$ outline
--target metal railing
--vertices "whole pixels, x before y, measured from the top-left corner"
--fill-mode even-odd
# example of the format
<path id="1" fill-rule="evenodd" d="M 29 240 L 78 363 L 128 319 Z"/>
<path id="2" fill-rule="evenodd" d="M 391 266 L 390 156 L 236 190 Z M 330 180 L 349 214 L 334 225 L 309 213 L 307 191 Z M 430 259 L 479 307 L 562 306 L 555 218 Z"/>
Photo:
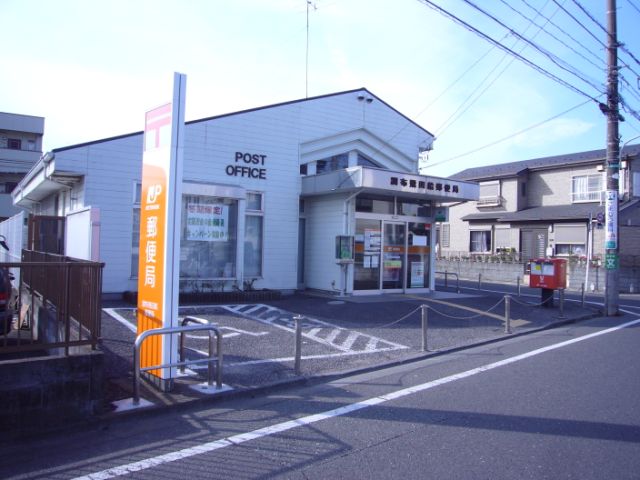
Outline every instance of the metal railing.
<path id="1" fill-rule="evenodd" d="M 43 351 L 53 349 L 63 349 L 65 355 L 69 355 L 69 348 L 88 345 L 95 349 L 99 340 L 101 325 L 101 299 L 103 263 L 85 261 L 62 256 L 23 250 L 21 262 L 8 262 L 0 263 L 4 275 L 13 277 L 11 286 L 7 286 L 8 304 L 4 313 L 12 328 L 0 332 L 0 354 Z"/>
<path id="2" fill-rule="evenodd" d="M 459 275 L 457 273 L 453 272 L 449 272 L 445 270 L 446 271 L 435 271 L 436 275 L 444 275 L 444 287 L 448 289 L 448 276 L 450 275 L 455 277 L 456 281 L 456 293 L 460 293 L 459 279 Z"/>
<path id="3" fill-rule="evenodd" d="M 133 404 L 138 405 L 140 401 L 140 382 L 141 372 L 173 367 L 180 367 L 184 365 L 190 365 L 204 363 L 208 363 L 208 370 L 207 383 L 210 387 L 213 383 L 212 362 L 217 361 L 216 388 L 220 389 L 222 386 L 222 365 L 223 361 L 222 342 L 222 335 L 219 329 L 214 325 L 208 323 L 205 325 L 201 324 L 197 325 L 185 325 L 174 327 L 151 329 L 143 332 L 137 336 L 134 345 L 133 359 L 134 365 L 133 392 Z M 183 361 L 182 351 L 180 354 L 180 362 L 175 362 L 145 367 L 141 367 L 140 362 L 140 351 L 144 340 L 151 336 L 175 333 L 181 333 L 181 338 L 184 333 L 194 331 L 209 331 L 209 356 L 205 359 Z M 213 340 L 211 336 L 211 332 L 215 333 L 217 337 L 217 358 L 214 359 L 212 355 L 213 347 Z M 194 317 L 186 317 L 193 319 L 199 323 L 203 319 L 197 319 Z"/>

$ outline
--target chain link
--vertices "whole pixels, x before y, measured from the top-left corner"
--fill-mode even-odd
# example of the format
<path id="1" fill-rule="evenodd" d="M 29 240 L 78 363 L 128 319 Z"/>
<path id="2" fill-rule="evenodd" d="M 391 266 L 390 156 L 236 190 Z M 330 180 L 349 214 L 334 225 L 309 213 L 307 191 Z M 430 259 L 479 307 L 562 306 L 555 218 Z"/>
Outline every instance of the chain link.
<path id="1" fill-rule="evenodd" d="M 430 306 L 426 307 L 434 312 L 444 317 L 459 320 L 468 320 L 480 317 L 485 315 L 493 310 L 499 306 L 504 300 L 502 297 L 498 302 L 485 312 L 476 315 L 464 317 L 456 316 L 445 314 L 438 310 L 437 310 Z"/>
<path id="2" fill-rule="evenodd" d="M 376 328 L 386 328 L 395 324 L 399 323 L 412 315 L 416 312 L 421 309 L 421 305 L 415 309 L 397 320 L 381 326 Z"/>
<path id="3" fill-rule="evenodd" d="M 553 296 L 551 296 L 544 301 L 540 303 L 536 303 L 524 302 L 519 300 L 514 297 L 511 297 L 513 301 L 519 304 L 524 306 L 528 306 L 539 307 L 544 305 L 544 304 L 553 300 Z"/>

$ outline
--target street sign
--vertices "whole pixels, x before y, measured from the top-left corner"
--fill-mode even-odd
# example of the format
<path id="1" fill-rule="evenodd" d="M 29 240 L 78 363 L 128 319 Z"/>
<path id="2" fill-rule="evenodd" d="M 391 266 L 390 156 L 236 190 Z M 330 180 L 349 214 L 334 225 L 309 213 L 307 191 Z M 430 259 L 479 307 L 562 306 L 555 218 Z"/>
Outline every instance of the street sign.
<path id="1" fill-rule="evenodd" d="M 619 256 L 616 254 L 606 254 L 605 257 L 605 268 L 608 270 L 615 270 L 619 268 Z"/>

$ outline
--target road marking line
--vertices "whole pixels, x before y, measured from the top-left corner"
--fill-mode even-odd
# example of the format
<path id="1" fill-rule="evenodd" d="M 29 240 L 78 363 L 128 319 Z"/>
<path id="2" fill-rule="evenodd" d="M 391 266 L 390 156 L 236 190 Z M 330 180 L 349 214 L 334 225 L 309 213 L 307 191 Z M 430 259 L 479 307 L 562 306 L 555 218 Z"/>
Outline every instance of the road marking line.
<path id="1" fill-rule="evenodd" d="M 117 313 L 115 309 L 109 308 L 102 309 L 113 318 L 122 324 L 134 333 L 137 334 L 137 326 L 123 317 Z"/>
<path id="2" fill-rule="evenodd" d="M 560 348 L 635 325 L 640 323 L 640 318 L 617 326 L 551 345 L 459 373 L 414 386 L 406 388 L 323 412 L 280 423 L 206 443 L 123 465 L 118 466 L 76 478 L 75 480 L 104 480 L 144 470 L 170 462 L 181 460 L 220 449 L 280 433 L 328 419 L 345 415 L 349 413 L 431 389 L 452 382 L 507 365 Z"/>

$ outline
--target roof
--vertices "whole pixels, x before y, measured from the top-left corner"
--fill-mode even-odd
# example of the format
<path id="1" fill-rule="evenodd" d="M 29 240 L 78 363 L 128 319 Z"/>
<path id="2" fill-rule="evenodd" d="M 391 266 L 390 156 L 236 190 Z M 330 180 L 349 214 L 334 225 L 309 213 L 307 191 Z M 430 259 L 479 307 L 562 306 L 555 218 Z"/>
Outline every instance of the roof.
<path id="1" fill-rule="evenodd" d="M 338 92 L 306 98 L 272 104 L 209 117 L 194 120 L 186 121 L 185 125 L 193 124 L 222 118 L 273 108 L 299 103 L 348 94 L 362 91 L 372 96 L 379 102 L 399 115 L 407 120 L 407 122 L 413 125 L 433 138 L 433 134 L 393 107 L 365 88 L 356 89 Z M 53 149 L 53 152 L 60 152 L 80 147 L 90 146 L 96 144 L 143 134 L 143 130 L 131 133 L 105 138 L 59 148 Z"/>
<path id="2" fill-rule="evenodd" d="M 547 221 L 556 220 L 588 220 L 592 214 L 594 216 L 599 212 L 604 212 L 604 206 L 592 203 L 582 203 L 578 204 L 560 205 L 534 207 L 514 212 L 507 212 L 499 217 L 499 222 Z"/>
<path id="3" fill-rule="evenodd" d="M 461 220 L 466 221 L 494 220 L 496 220 L 505 214 L 507 212 L 495 212 L 491 213 L 481 213 L 469 214 L 461 218 Z"/>
<path id="4" fill-rule="evenodd" d="M 527 170 L 538 169 L 559 168 L 568 165 L 572 165 L 605 161 L 606 155 L 606 149 L 595 150 L 533 159 L 466 169 L 450 176 L 449 178 L 457 180 L 472 180 L 493 179 L 503 177 L 512 177 Z M 637 156 L 640 152 L 640 144 L 631 145 L 625 146 L 622 155 L 632 155 Z"/>

